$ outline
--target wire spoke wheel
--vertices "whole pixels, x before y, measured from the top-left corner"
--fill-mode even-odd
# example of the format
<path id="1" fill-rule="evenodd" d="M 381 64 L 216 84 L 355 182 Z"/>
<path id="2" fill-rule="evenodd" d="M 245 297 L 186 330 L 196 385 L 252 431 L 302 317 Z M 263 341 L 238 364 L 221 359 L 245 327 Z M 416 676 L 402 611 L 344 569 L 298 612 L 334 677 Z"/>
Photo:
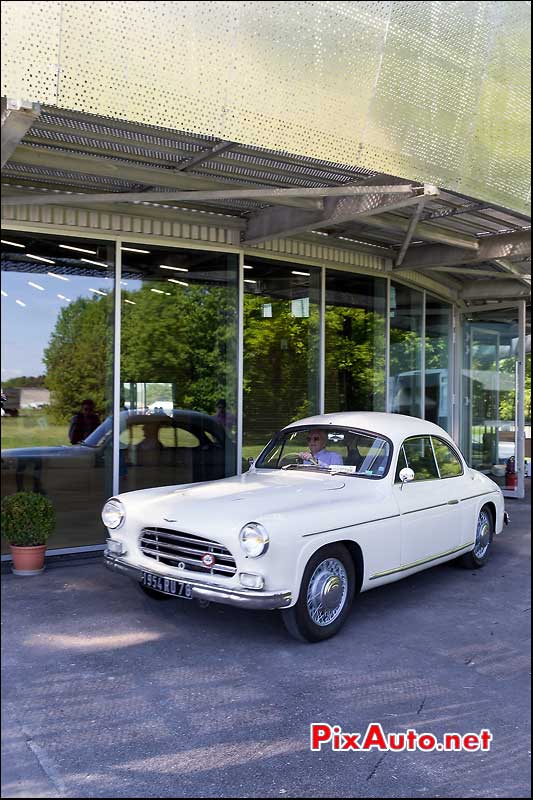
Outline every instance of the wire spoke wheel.
<path id="1" fill-rule="evenodd" d="M 337 619 L 343 608 L 348 594 L 348 576 L 345 568 L 341 561 L 335 558 L 328 558 L 317 566 L 310 579 L 307 591 L 307 610 L 314 623 L 320 626 L 327 626 Z"/>
<path id="2" fill-rule="evenodd" d="M 474 549 L 474 553 L 475 557 L 481 560 L 485 557 L 490 545 L 491 539 L 492 528 L 490 516 L 488 511 L 484 510 L 480 513 L 478 520 L 476 532 L 476 537 Z"/>

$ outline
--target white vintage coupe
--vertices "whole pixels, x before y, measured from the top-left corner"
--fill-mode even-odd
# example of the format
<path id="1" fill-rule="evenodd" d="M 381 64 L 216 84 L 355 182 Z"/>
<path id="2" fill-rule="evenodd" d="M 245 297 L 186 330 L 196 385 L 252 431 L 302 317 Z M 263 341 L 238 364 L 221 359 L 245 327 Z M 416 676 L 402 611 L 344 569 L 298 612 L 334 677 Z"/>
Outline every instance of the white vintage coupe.
<path id="1" fill-rule="evenodd" d="M 169 596 L 223 603 L 253 609 L 281 609 L 289 633 L 302 640 L 316 642 L 334 635 L 344 623 L 356 594 L 458 557 L 469 570 L 484 566 L 494 538 L 508 521 L 500 488 L 486 476 L 470 468 L 449 436 L 442 428 L 419 419 L 394 414 L 351 412 L 316 416 L 288 425 L 272 439 L 246 474 L 228 479 L 129 492 L 108 500 L 101 515 L 110 533 L 105 554 L 106 567 L 135 578 L 144 592 L 157 599 Z"/>

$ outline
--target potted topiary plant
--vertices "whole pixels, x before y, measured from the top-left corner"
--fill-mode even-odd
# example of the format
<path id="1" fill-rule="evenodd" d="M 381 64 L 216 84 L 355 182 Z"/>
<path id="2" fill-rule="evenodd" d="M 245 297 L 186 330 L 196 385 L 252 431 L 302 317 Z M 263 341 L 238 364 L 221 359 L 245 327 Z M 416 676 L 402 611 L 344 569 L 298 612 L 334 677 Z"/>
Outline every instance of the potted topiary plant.
<path id="1" fill-rule="evenodd" d="M 55 511 L 51 502 L 41 494 L 29 492 L 21 492 L 4 497 L 1 504 L 1 521 L 2 533 L 9 544 L 13 559 L 12 570 L 14 574 L 25 576 L 39 574 L 44 570 L 44 560 L 47 540 L 55 528 Z"/>

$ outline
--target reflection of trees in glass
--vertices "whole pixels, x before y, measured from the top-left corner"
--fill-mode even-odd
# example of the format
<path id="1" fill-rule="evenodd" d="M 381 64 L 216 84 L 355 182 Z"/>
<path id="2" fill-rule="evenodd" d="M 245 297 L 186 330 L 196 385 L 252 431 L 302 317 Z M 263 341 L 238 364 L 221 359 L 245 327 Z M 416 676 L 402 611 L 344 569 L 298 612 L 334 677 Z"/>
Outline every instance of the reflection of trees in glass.
<path id="1" fill-rule="evenodd" d="M 500 420 L 515 420 L 515 415 L 516 391 L 505 391 L 500 398 Z M 524 408 L 526 422 L 531 420 L 531 354 L 527 354 L 525 365 L 525 385 Z M 514 378 L 515 374 L 516 364 L 515 358 L 509 358 L 500 360 L 500 372 Z"/>
<path id="2" fill-rule="evenodd" d="M 309 306 L 309 317 L 293 317 L 290 301 L 273 301 L 271 297 L 244 295 L 244 426 L 248 443 L 265 442 L 275 430 L 291 422 L 317 411 L 317 380 L 319 327 L 317 306 L 311 302 Z M 263 316 L 266 305 L 273 316 Z"/>
<path id="3" fill-rule="evenodd" d="M 420 332 L 396 328 L 391 325 L 390 336 L 390 361 L 391 375 L 396 376 L 404 372 L 420 369 L 420 355 L 421 339 Z"/>
<path id="4" fill-rule="evenodd" d="M 236 362 L 236 309 L 233 292 L 223 287 L 194 286 L 164 295 L 152 292 L 149 285 L 134 292 L 123 292 L 124 303 L 122 313 L 122 382 L 141 383 L 170 383 L 174 385 L 176 406 L 213 413 L 217 399 L 227 396 L 227 386 L 235 386 Z M 61 311 L 44 355 L 48 372 L 46 382 L 52 393 L 52 410 L 57 418 L 65 419 L 77 410 L 84 397 L 94 398 L 99 415 L 106 415 L 107 382 L 112 365 L 111 351 L 112 337 L 111 298 L 80 298 Z M 234 391 L 228 399 L 228 405 L 234 405 Z"/>
<path id="5" fill-rule="evenodd" d="M 216 401 L 225 396 L 229 406 L 234 404 L 236 372 L 236 323 L 237 313 L 234 290 L 223 287 L 193 286 L 173 292 L 171 296 L 154 293 L 148 284 L 135 293 L 125 292 L 123 297 L 133 301 L 136 305 L 124 304 L 122 316 L 122 382 L 165 382 L 174 384 L 176 406 L 214 414 Z"/>
<path id="6" fill-rule="evenodd" d="M 45 375 L 40 375 L 38 376 L 22 376 L 2 381 L 2 386 L 5 388 L 23 388 L 27 387 L 36 388 L 45 387 Z"/>
<path id="7" fill-rule="evenodd" d="M 63 422 L 79 410 L 81 402 L 88 397 L 94 400 L 97 412 L 101 417 L 106 414 L 111 374 L 111 355 L 112 337 L 111 298 L 80 298 L 61 310 L 43 358 L 47 370 L 46 385 L 51 392 L 51 415 L 56 421 Z"/>
<path id="8" fill-rule="evenodd" d="M 385 368 L 385 321 L 383 315 L 361 308 L 339 307 L 329 306 L 326 311 L 326 411 L 357 410 L 384 410 Z"/>

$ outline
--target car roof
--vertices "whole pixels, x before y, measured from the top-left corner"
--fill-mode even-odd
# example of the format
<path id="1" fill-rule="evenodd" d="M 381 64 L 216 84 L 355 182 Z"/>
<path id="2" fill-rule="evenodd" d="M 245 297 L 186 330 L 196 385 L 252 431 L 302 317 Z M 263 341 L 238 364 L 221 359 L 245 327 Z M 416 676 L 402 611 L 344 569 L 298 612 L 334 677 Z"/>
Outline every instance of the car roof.
<path id="1" fill-rule="evenodd" d="M 185 409 L 174 409 L 160 414 L 156 413 L 146 414 L 140 411 L 134 410 L 122 410 L 121 416 L 126 425 L 158 423 L 162 424 L 173 425 L 181 423 L 187 427 L 198 428 L 222 435 L 225 435 L 225 429 L 218 420 L 202 412 Z"/>
<path id="2" fill-rule="evenodd" d="M 338 412 L 309 417 L 290 424 L 282 430 L 287 430 L 304 425 L 335 426 L 354 428 L 380 434 L 390 439 L 395 444 L 399 444 L 406 438 L 410 436 L 430 434 L 452 441 L 450 435 L 442 428 L 430 422 L 414 417 L 397 414 L 378 412 Z"/>

